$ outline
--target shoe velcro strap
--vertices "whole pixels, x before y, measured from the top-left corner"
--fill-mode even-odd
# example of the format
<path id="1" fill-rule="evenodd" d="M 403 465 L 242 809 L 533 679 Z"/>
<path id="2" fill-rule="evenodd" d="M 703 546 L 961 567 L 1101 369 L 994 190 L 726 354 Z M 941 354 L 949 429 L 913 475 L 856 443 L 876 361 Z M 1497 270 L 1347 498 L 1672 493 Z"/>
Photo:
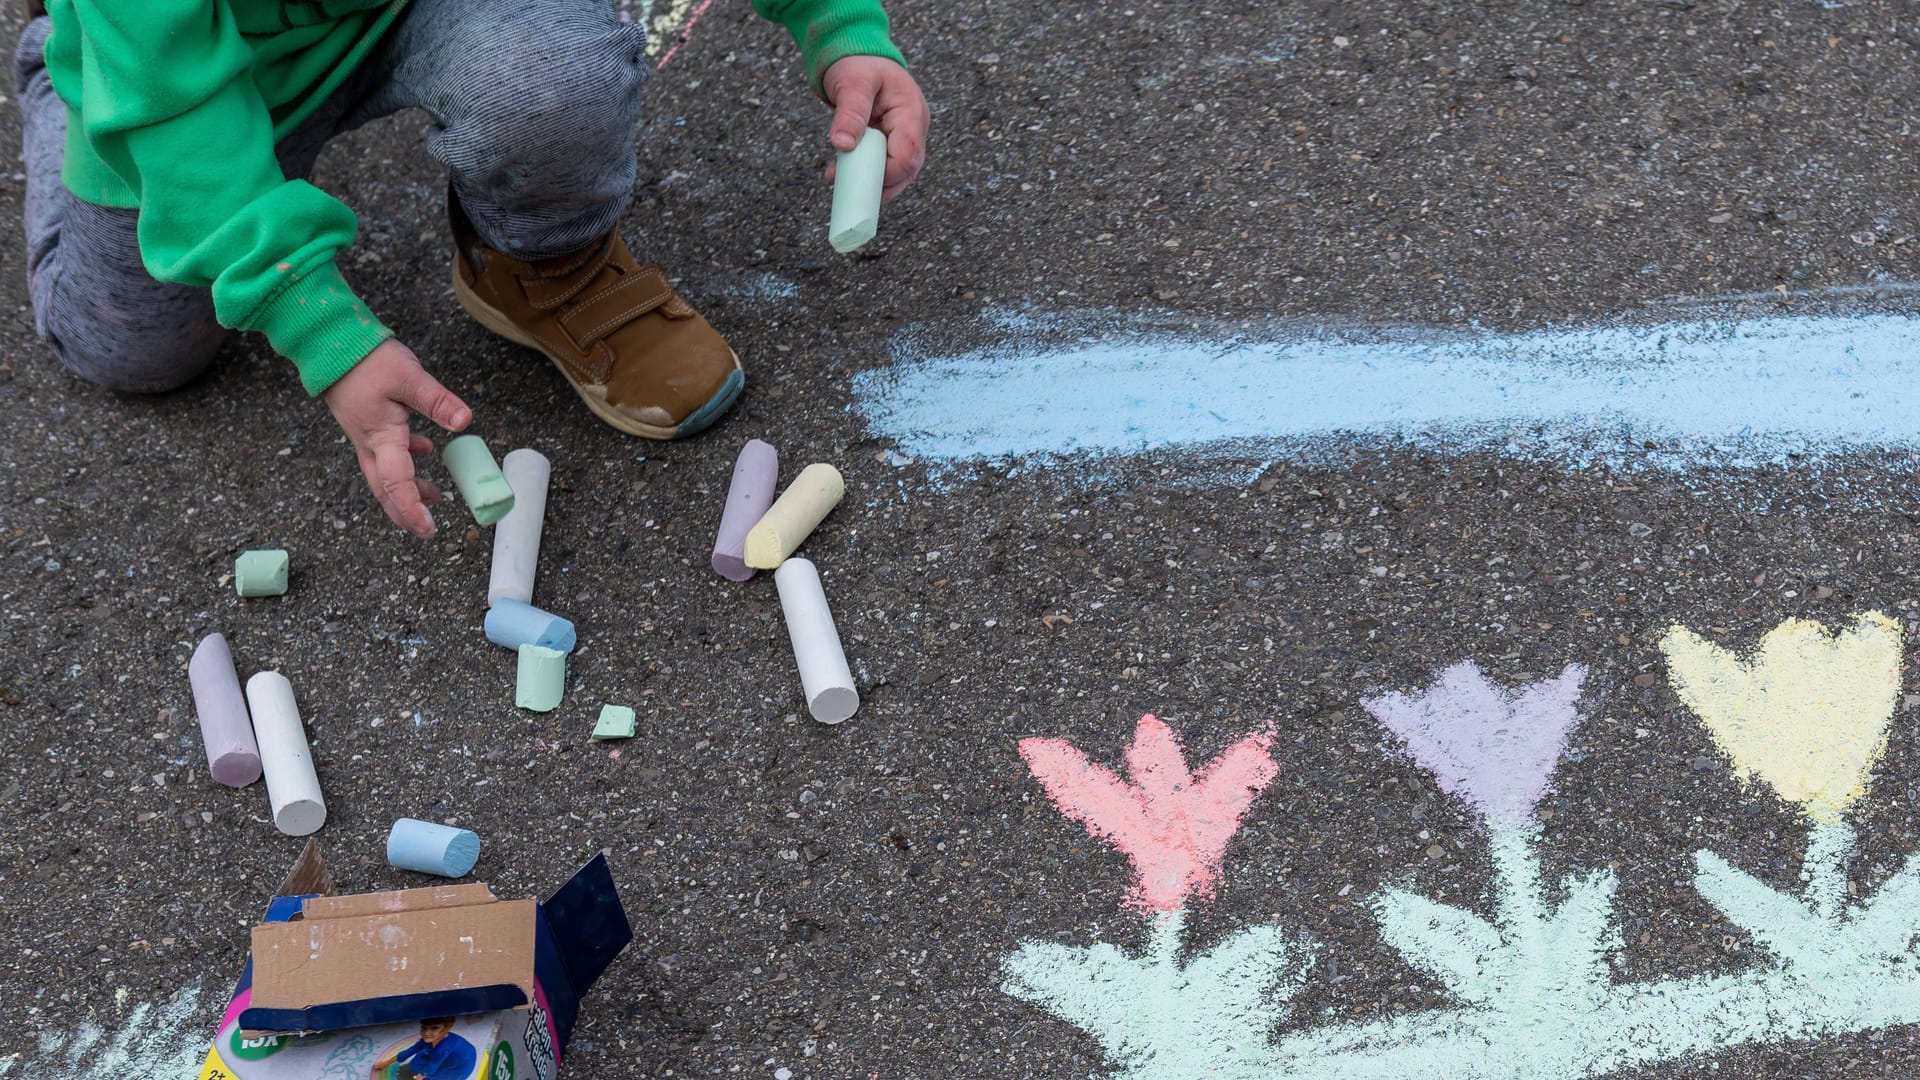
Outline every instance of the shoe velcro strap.
<path id="1" fill-rule="evenodd" d="M 581 350 L 585 351 L 610 333 L 668 302 L 676 296 L 660 271 L 649 268 L 622 277 L 612 284 L 595 290 L 577 300 L 558 320 L 561 328 Z"/>
<path id="2" fill-rule="evenodd" d="M 531 307 L 539 311 L 551 311 L 571 301 L 591 284 L 611 258 L 614 249 L 613 238 L 609 239 L 590 255 L 549 276 L 542 276 L 535 268 L 552 264 L 517 264 L 524 269 L 515 270 L 524 294 Z"/>

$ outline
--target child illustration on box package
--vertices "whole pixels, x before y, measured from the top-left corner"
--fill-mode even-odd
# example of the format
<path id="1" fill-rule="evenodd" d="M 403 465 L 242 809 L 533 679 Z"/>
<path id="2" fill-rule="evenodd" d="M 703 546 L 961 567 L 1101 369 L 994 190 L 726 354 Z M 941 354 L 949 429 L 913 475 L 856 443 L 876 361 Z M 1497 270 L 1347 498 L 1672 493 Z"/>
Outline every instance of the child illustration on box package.
<path id="1" fill-rule="evenodd" d="M 433 377 L 349 285 L 335 259 L 356 236 L 354 212 L 307 180 L 323 147 L 336 136 L 383 115 L 418 107 L 429 119 L 424 150 L 447 168 L 451 284 L 456 300 L 482 327 L 549 359 L 596 417 L 626 433 L 659 440 L 688 436 L 714 423 L 741 396 L 745 369 L 726 339 L 674 290 L 665 271 L 631 253 L 619 227 L 632 201 L 647 63 L 645 28 L 620 21 L 610 0 L 25 0 L 32 17 L 14 53 L 14 93 L 22 113 L 29 287 L 36 327 L 55 357 L 82 380 L 122 393 L 157 393 L 186 385 L 208 366 L 232 330 L 259 332 L 338 421 L 374 497 L 398 526 L 431 537 L 438 490 L 413 465 L 432 445 L 408 426 L 414 412 L 451 431 L 467 427 L 474 411 Z M 882 0 L 750 0 L 754 10 L 791 33 L 811 89 L 834 110 L 819 150 L 852 151 L 870 126 L 887 136 L 883 198 L 899 194 L 923 164 L 930 110 L 892 40 Z M 779 177 L 735 178 L 743 198 Z"/>
<path id="2" fill-rule="evenodd" d="M 420 1039 L 410 1046 L 390 1054 L 374 1065 L 370 1080 L 470 1080 L 478 1063 L 478 1052 L 469 1041 L 454 1032 L 455 1019 L 447 1017 L 421 1020 Z"/>

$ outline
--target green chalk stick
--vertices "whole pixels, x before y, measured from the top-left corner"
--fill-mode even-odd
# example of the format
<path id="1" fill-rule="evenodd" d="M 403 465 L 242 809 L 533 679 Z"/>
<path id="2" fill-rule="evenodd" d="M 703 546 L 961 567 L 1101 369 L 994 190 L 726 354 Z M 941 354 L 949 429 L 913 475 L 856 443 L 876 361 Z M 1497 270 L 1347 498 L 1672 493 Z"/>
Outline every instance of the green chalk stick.
<path id="1" fill-rule="evenodd" d="M 525 644 L 519 647 L 516 692 L 516 705 L 521 708 L 544 712 L 553 710 L 562 700 L 566 670 L 566 653 L 534 644 Z"/>
<path id="2" fill-rule="evenodd" d="M 491 525 L 503 518 L 514 506 L 514 494 L 483 439 L 474 435 L 462 435 L 451 440 L 442 451 L 443 461 L 451 474 L 460 493 L 480 525 Z"/>
<path id="3" fill-rule="evenodd" d="M 636 731 L 635 711 L 629 707 L 608 704 L 603 706 L 590 738 L 596 740 L 632 738 Z"/>
<path id="4" fill-rule="evenodd" d="M 289 570 L 289 557 L 286 551 L 277 549 L 243 551 L 237 558 L 234 565 L 234 583 L 237 594 L 242 597 L 278 596 L 288 592 Z"/>
<path id="5" fill-rule="evenodd" d="M 829 235 L 830 244 L 837 252 L 848 253 L 869 242 L 877 231 L 886 162 L 886 136 L 878 129 L 868 128 L 852 151 L 841 153 L 837 156 Z"/>

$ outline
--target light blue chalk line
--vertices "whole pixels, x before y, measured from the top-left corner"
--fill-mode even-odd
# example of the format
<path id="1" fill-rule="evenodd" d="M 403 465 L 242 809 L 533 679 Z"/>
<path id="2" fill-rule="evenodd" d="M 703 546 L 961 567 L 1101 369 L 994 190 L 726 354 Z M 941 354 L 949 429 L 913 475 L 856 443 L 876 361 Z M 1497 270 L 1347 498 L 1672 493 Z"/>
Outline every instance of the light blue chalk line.
<path id="1" fill-rule="evenodd" d="M 1682 469 L 1706 465 L 1752 467 L 1802 456 L 1920 449 L 1920 316 L 1881 315 L 1692 320 L 1550 329 L 1524 333 L 1338 330 L 1262 340 L 1143 334 L 1125 329 L 1105 340 L 1083 335 L 1053 346 L 1023 334 L 1012 344 L 953 355 L 907 356 L 894 366 L 855 376 L 856 407 L 873 431 L 937 470 L 996 462 L 1098 460 L 1168 451 L 1201 458 L 1312 457 L 1354 445 L 1409 447 L 1443 452 L 1488 451 L 1524 458 Z"/>

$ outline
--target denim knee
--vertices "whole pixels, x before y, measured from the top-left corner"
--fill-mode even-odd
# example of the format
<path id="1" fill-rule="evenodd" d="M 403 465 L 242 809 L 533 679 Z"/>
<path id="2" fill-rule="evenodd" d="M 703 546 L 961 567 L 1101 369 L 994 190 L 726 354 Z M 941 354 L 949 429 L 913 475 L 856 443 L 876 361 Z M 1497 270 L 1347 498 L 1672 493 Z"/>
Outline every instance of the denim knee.
<path id="1" fill-rule="evenodd" d="M 630 195 L 636 174 L 635 143 L 640 117 L 640 92 L 649 72 L 644 52 L 644 30 L 615 20 L 609 8 L 602 17 L 544 21 L 517 19 L 484 28 L 490 40 L 489 62 L 479 69 L 458 74 L 440 96 L 446 103 L 437 130 L 429 134 L 428 151 L 450 167 L 454 187 L 485 240 L 523 259 L 569 252 L 613 228 Z"/>
<path id="2" fill-rule="evenodd" d="M 212 319 L 181 325 L 148 328 L 145 332 L 131 332 L 113 323 L 99 321 L 80 323 L 56 318 L 44 321 L 42 332 L 57 359 L 72 374 L 97 387 L 122 394 L 159 394 L 182 388 L 200 376 L 210 365 L 229 334 Z"/>

